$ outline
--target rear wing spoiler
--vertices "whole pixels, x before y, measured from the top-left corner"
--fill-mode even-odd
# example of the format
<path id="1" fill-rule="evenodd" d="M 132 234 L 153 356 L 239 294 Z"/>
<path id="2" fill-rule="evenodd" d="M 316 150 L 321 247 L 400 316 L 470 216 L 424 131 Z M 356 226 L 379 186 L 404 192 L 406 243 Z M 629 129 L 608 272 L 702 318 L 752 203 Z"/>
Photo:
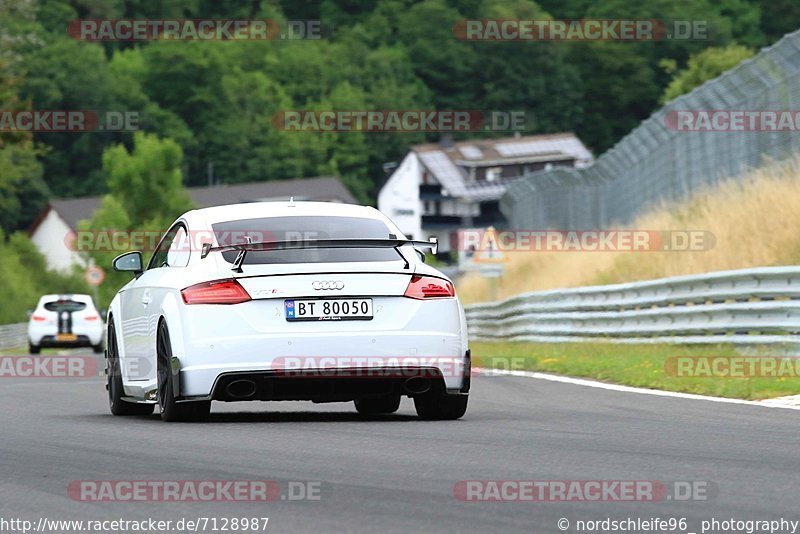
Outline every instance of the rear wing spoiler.
<path id="1" fill-rule="evenodd" d="M 391 238 L 387 239 L 321 239 L 250 242 L 246 235 L 247 242 L 214 247 L 211 243 L 203 243 L 201 251 L 201 258 L 205 258 L 212 252 L 220 252 L 239 251 L 231 269 L 237 272 L 242 272 L 241 267 L 248 251 L 262 251 L 308 249 L 364 248 L 394 248 L 406 264 L 404 268 L 409 268 L 409 263 L 399 250 L 403 245 L 411 245 L 417 247 L 430 248 L 432 253 L 436 254 L 438 250 L 438 240 L 434 236 L 428 241 Z"/>

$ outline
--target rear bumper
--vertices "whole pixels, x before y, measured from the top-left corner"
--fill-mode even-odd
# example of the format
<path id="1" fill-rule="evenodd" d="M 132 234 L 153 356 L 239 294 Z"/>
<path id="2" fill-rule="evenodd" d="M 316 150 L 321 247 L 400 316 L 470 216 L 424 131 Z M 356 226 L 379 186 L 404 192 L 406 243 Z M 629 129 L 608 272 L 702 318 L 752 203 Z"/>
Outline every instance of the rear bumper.
<path id="1" fill-rule="evenodd" d="M 28 339 L 31 344 L 46 347 L 84 347 L 102 344 L 104 333 L 104 328 L 102 327 L 89 331 L 84 331 L 79 334 L 76 333 L 77 337 L 77 341 L 56 341 L 55 328 L 47 329 L 39 327 L 35 328 L 32 327 L 28 329 Z"/>
<path id="2" fill-rule="evenodd" d="M 422 368 L 432 369 L 439 373 L 444 388 L 448 390 L 461 390 L 464 386 L 466 373 L 468 382 L 469 357 L 462 350 L 462 341 L 459 335 L 426 332 L 381 333 L 375 332 L 358 335 L 305 334 L 301 337 L 286 335 L 262 335 L 249 338 L 221 338 L 197 340 L 187 344 L 183 355 L 179 355 L 181 394 L 186 397 L 210 397 L 220 376 L 235 373 L 282 373 L 305 370 L 319 374 L 336 370 L 357 370 L 399 368 L 405 369 Z"/>
<path id="3" fill-rule="evenodd" d="M 304 400 L 316 402 L 344 402 L 359 399 L 406 395 L 411 396 L 420 395 L 433 391 L 443 393 L 447 391 L 444 379 L 439 369 L 422 367 L 407 368 L 361 368 L 329 370 L 307 370 L 296 372 L 283 372 L 269 371 L 226 373 L 217 378 L 211 393 L 211 400 L 230 402 L 259 400 L 264 401 Z M 451 391 L 447 393 L 467 393 Z"/>
<path id="4" fill-rule="evenodd" d="M 373 296 L 374 318 L 366 321 L 334 321 L 290 322 L 285 319 L 284 299 L 261 299 L 230 306 L 198 305 L 180 307 L 180 317 L 174 321 L 168 320 L 174 355 L 180 362 L 180 393 L 182 397 L 210 398 L 219 377 L 232 373 L 265 373 L 287 370 L 348 368 L 427 367 L 439 370 L 444 389 L 458 391 L 463 387 L 467 345 L 466 329 L 461 320 L 461 308 L 457 299 L 441 299 L 426 301 L 405 298 Z"/>
<path id="5" fill-rule="evenodd" d="M 92 341 L 87 335 L 78 335 L 75 340 L 71 341 L 67 340 L 57 340 L 55 336 L 49 336 L 44 336 L 35 344 L 45 348 L 53 348 L 88 347 L 99 343 L 92 343 Z"/>

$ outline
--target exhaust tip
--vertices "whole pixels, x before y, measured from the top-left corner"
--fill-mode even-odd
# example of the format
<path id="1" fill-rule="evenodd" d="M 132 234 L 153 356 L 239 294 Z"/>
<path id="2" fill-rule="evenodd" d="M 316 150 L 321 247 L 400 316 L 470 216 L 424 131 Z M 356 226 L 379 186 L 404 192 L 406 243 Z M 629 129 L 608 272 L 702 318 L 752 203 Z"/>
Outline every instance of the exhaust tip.
<path id="1" fill-rule="evenodd" d="M 406 380 L 404 384 L 404 388 L 406 392 L 412 395 L 418 395 L 423 394 L 427 392 L 431 389 L 432 385 L 430 378 L 420 377 L 413 377 Z"/>
<path id="2" fill-rule="evenodd" d="M 255 395 L 257 387 L 255 381 L 248 379 L 239 379 L 231 382 L 226 386 L 225 391 L 231 398 L 240 399 L 244 399 L 252 397 Z"/>

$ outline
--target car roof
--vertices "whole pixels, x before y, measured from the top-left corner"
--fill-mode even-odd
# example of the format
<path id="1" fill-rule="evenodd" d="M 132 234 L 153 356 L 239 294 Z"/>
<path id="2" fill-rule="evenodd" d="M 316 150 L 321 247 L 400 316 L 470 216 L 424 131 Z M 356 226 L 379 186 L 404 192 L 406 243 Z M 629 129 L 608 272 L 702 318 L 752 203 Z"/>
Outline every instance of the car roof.
<path id="1" fill-rule="evenodd" d="M 270 202 L 254 202 L 211 207 L 193 210 L 186 213 L 183 217 L 191 222 L 203 220 L 208 225 L 220 222 L 258 218 L 302 216 L 344 216 L 386 220 L 384 215 L 372 207 L 341 203 L 301 201 L 293 202 L 282 201 L 280 202 L 272 201 Z"/>

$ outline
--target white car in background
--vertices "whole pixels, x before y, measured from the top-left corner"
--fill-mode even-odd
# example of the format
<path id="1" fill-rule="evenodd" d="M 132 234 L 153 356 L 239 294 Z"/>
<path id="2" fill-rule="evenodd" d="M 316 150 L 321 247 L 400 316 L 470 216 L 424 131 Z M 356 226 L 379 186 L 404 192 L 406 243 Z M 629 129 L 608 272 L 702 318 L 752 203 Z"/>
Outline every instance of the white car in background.
<path id="1" fill-rule="evenodd" d="M 83 294 L 54 294 L 42 296 L 29 318 L 28 327 L 29 353 L 34 354 L 39 354 L 42 348 L 51 348 L 92 347 L 95 353 L 103 353 L 104 324 L 100 314 L 95 306 L 91 296 Z"/>
<path id="2" fill-rule="evenodd" d="M 330 203 L 288 201 L 239 204 L 189 211 L 176 220 L 165 234 L 146 267 L 139 251 L 118 255 L 112 266 L 135 276 L 113 299 L 108 313 L 107 362 L 109 403 L 114 415 L 149 414 L 158 403 L 163 420 L 199 420 L 209 416 L 211 401 L 296 400 L 355 403 L 356 410 L 365 414 L 384 414 L 396 412 L 402 395 L 413 398 L 419 417 L 430 419 L 458 419 L 466 412 L 470 381 L 470 363 L 465 316 L 450 279 L 424 262 L 423 248 L 437 249 L 435 238 L 428 242 L 407 240 L 389 219 L 373 208 Z"/>

